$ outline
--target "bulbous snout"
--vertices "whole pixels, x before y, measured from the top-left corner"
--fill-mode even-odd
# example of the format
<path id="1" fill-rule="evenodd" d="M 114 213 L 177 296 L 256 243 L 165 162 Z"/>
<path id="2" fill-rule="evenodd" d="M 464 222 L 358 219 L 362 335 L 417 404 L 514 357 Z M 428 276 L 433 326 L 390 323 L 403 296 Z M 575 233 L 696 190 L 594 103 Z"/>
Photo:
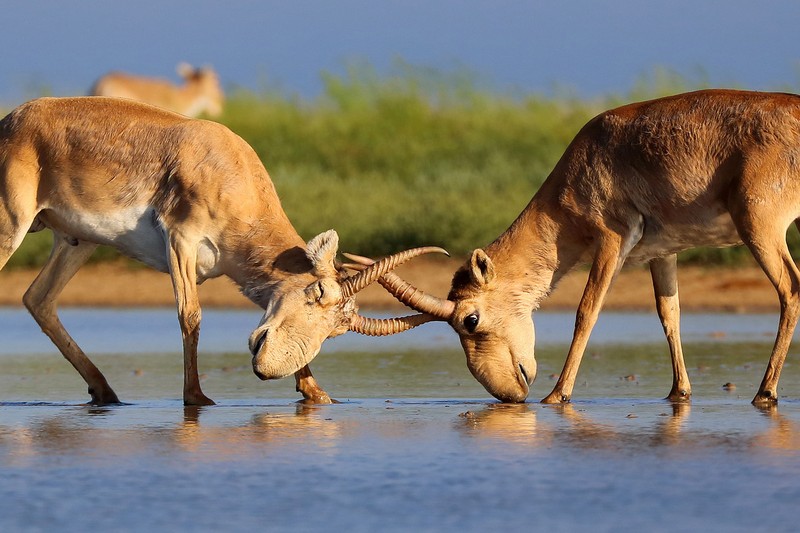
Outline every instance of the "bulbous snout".
<path id="1" fill-rule="evenodd" d="M 490 380 L 486 383 L 482 383 L 488 392 L 503 403 L 521 403 L 526 401 L 530 391 L 530 387 L 535 379 L 536 375 L 536 363 L 524 365 L 521 363 L 517 363 L 517 368 L 512 371 L 513 379 L 495 380 Z"/>
<path id="2" fill-rule="evenodd" d="M 267 328 L 263 328 L 253 332 L 248 342 L 250 351 L 252 355 L 252 364 L 253 370 L 257 377 L 262 380 L 275 379 L 260 362 L 261 358 L 259 356 L 266 342 L 269 332 Z"/>
<path id="3" fill-rule="evenodd" d="M 287 332 L 284 327 L 273 328 L 263 324 L 253 332 L 249 339 L 249 348 L 252 355 L 252 368 L 257 377 L 262 380 L 280 379 L 295 373 L 310 362 L 318 354 L 321 342 L 315 342 L 309 337 L 292 332 Z"/>
<path id="4" fill-rule="evenodd" d="M 535 379 L 537 371 L 537 364 L 531 350 L 523 353 L 510 351 L 509 346 L 497 343 L 490 347 L 465 342 L 463 343 L 467 357 L 467 364 L 470 371 L 478 382 L 482 384 L 488 393 L 504 403 L 522 403 L 527 399 L 531 386 Z"/>

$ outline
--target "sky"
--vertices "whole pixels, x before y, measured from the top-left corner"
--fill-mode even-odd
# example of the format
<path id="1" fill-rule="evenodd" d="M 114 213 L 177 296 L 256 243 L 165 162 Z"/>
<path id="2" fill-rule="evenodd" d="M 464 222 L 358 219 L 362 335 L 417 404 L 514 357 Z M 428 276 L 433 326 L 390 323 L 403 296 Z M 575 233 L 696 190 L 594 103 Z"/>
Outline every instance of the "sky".
<path id="1" fill-rule="evenodd" d="M 521 93 L 548 93 L 559 87 L 586 97 L 628 92 L 640 78 L 660 66 L 693 79 L 700 75 L 712 85 L 764 90 L 800 87 L 800 2 L 786 0 L 756 1 L 748 0 L 562 0 L 558 1 L 476 0 L 190 0 L 0 0 L 0 105 L 8 107 L 45 92 L 56 96 L 85 94 L 96 78 L 112 69 L 178 80 L 174 67 L 181 61 L 214 66 L 225 86 L 258 90 L 268 87 L 312 99 L 322 90 L 321 72 L 342 73 L 349 61 L 366 62 L 384 73 L 398 57 L 416 66 L 443 70 L 466 69 L 497 91 Z"/>

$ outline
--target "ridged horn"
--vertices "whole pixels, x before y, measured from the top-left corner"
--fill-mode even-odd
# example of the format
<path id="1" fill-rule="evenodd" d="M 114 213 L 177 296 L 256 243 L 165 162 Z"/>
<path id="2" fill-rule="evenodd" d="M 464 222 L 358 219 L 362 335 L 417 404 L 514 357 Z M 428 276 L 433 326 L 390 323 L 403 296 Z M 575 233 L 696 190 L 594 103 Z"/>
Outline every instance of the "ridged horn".
<path id="1" fill-rule="evenodd" d="M 431 315 L 421 314 L 407 316 L 387 319 L 379 319 L 364 317 L 360 315 L 355 315 L 350 326 L 350 330 L 360 334 L 371 336 L 387 336 L 407 331 L 427 322 L 437 320 L 437 318 Z"/>
<path id="2" fill-rule="evenodd" d="M 344 298 L 349 298 L 403 263 L 415 257 L 428 253 L 442 253 L 449 256 L 447 251 L 442 248 L 430 246 L 411 249 L 388 256 L 376 262 L 363 271 L 348 278 L 342 282 L 342 293 Z"/>
<path id="3" fill-rule="evenodd" d="M 419 312 L 432 315 L 440 320 L 448 321 L 454 313 L 455 305 L 452 301 L 436 297 L 425 293 L 393 273 L 389 272 L 377 280 L 392 296 L 405 305 Z M 372 259 L 354 254 L 344 253 L 343 255 L 356 263 L 343 265 L 355 270 L 365 269 L 376 262 Z"/>

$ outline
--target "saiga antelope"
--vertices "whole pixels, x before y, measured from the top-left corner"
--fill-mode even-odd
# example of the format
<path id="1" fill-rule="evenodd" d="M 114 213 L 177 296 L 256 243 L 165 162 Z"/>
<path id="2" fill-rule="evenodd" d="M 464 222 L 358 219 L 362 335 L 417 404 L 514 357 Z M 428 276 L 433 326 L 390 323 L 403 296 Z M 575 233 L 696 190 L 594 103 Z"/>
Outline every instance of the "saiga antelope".
<path id="1" fill-rule="evenodd" d="M 315 381 L 307 365 L 316 356 L 324 340 L 351 330 L 366 334 L 383 335 L 405 330 L 421 322 L 418 318 L 378 320 L 363 318 L 357 312 L 354 295 L 381 275 L 416 254 L 442 249 L 418 249 L 391 256 L 382 266 L 349 278 L 335 262 L 339 238 L 333 230 L 317 235 L 306 244 L 291 225 L 264 166 L 248 144 L 219 123 L 193 119 L 128 100 L 98 97 L 42 98 L 20 106 L 0 121 L 0 269 L 29 232 L 50 228 L 55 236 L 51 256 L 24 296 L 23 302 L 46 334 L 87 382 L 92 404 L 116 403 L 119 399 L 104 377 L 64 329 L 56 314 L 56 299 L 66 284 L 100 243 L 171 275 L 183 340 L 184 368 L 183 402 L 198 405 L 214 403 L 201 391 L 196 363 L 201 314 L 196 285 L 210 278 L 227 275 L 248 298 L 266 311 L 249 340 L 253 370 L 262 379 L 280 378 L 295 373 L 298 391 L 309 401 L 327 402 L 331 400 Z"/>
<path id="2" fill-rule="evenodd" d="M 195 68 L 186 63 L 180 63 L 177 67 L 177 72 L 184 80 L 183 86 L 177 86 L 168 80 L 138 76 L 120 72 L 111 72 L 98 79 L 90 90 L 90 95 L 125 98 L 153 105 L 191 117 L 206 113 L 212 118 L 221 115 L 224 102 L 224 94 L 221 88 L 217 74 L 210 66 Z"/>
<path id="3" fill-rule="evenodd" d="M 502 401 L 523 402 L 536 375 L 532 313 L 564 274 L 580 263 L 591 262 L 588 281 L 578 307 L 574 333 L 563 370 L 545 403 L 570 402 L 580 361 L 610 285 L 624 262 L 649 262 L 658 313 L 668 341 L 674 380 L 668 398 L 675 401 L 690 399 L 691 389 L 681 348 L 676 253 L 692 247 L 746 244 L 777 291 L 780 307 L 778 332 L 765 374 L 752 403 L 770 404 L 778 400 L 778 380 L 800 312 L 800 273 L 785 244 L 787 227 L 800 216 L 800 96 L 725 90 L 705 90 L 623 106 L 600 114 L 582 128 L 530 203 L 508 229 L 484 249 L 477 249 L 455 274 L 447 300 L 424 294 L 391 273 L 380 281 L 404 303 L 437 319 L 448 321 L 460 336 L 470 371 L 490 393 Z M 351 257 L 360 264 L 370 264 L 369 258 Z"/>

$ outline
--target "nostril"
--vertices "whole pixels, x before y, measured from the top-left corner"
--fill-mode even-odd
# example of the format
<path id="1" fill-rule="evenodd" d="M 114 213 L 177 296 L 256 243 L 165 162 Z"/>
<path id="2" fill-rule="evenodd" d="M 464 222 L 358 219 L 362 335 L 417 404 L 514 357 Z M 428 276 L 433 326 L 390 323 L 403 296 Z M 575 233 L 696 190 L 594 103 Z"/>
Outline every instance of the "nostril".
<path id="1" fill-rule="evenodd" d="M 250 350 L 253 356 L 257 356 L 266 340 L 267 335 L 267 331 L 265 329 L 252 343 L 251 341 Z"/>
<path id="2" fill-rule="evenodd" d="M 521 374 L 525 382 L 526 383 L 530 385 L 531 384 L 531 380 L 522 364 L 520 363 L 518 366 Z"/>

